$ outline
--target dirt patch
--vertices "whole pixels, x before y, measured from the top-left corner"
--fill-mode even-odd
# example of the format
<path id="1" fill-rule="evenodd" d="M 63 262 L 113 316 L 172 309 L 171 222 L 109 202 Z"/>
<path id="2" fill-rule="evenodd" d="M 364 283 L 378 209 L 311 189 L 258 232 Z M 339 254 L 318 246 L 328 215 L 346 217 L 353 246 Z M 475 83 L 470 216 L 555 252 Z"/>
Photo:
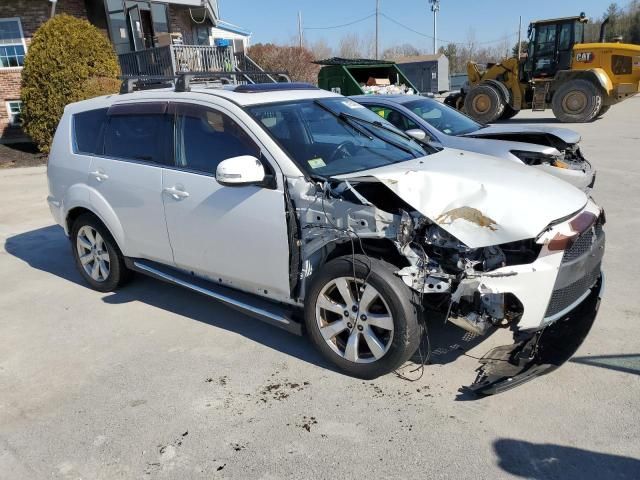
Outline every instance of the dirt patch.
<path id="1" fill-rule="evenodd" d="M 311 430 L 312 425 L 314 425 L 318 424 L 316 417 L 309 417 L 303 416 L 303 420 L 301 424 L 299 426 L 308 432 L 312 431 Z"/>
<path id="2" fill-rule="evenodd" d="M 302 384 L 285 381 L 281 383 L 272 383 L 268 384 L 261 389 L 259 393 L 260 395 L 258 402 L 268 403 L 270 399 L 281 401 L 289 397 L 290 393 L 295 392 L 299 392 L 305 389 L 305 388 L 311 384 L 305 380 Z"/>
<path id="3" fill-rule="evenodd" d="M 24 143 L 0 144 L 0 169 L 5 168 L 28 167 L 35 166 L 46 165 L 47 161 L 47 155 L 39 152 L 33 143 Z"/>

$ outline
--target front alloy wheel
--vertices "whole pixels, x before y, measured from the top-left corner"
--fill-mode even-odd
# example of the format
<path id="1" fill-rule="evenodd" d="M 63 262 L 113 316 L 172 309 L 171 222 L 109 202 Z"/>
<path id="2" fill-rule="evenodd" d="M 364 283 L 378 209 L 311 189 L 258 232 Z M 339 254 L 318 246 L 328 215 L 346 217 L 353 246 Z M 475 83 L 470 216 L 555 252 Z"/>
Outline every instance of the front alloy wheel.
<path id="1" fill-rule="evenodd" d="M 321 335 L 332 350 L 346 360 L 356 363 L 369 363 L 382 358 L 390 348 L 393 339 L 394 327 L 392 315 L 389 307 L 378 291 L 371 285 L 363 281 L 345 277 L 339 277 L 326 284 L 320 293 L 316 302 L 316 320 Z"/>
<path id="2" fill-rule="evenodd" d="M 359 255 L 350 255 L 330 260 L 316 272 L 305 296 L 305 310 L 304 317 L 306 329 L 312 341 L 323 356 L 349 374 L 360 378 L 371 379 L 397 369 L 416 351 L 421 336 L 416 305 L 411 290 L 395 273 L 399 268 L 382 260 Z"/>

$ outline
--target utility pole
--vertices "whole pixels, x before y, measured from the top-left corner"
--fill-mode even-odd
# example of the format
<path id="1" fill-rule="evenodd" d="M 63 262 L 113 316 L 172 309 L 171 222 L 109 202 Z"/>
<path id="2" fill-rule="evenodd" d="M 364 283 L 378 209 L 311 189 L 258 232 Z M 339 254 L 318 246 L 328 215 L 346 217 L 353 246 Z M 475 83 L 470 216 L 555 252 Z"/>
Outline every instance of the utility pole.
<path id="1" fill-rule="evenodd" d="M 375 19 L 376 23 L 375 28 L 375 59 L 379 59 L 379 0 L 376 0 L 376 8 Z"/>
<path id="2" fill-rule="evenodd" d="M 521 55 L 521 40 L 522 20 L 522 16 L 520 16 L 519 19 L 518 39 L 517 48 L 517 58 L 519 62 Z"/>
<path id="3" fill-rule="evenodd" d="M 302 19 L 302 15 L 301 11 L 298 11 L 298 26 L 299 42 L 299 46 L 301 50 L 303 47 L 303 36 Z"/>
<path id="4" fill-rule="evenodd" d="M 433 14 L 434 27 L 433 28 L 433 53 L 436 54 L 437 52 L 437 15 L 440 9 L 440 0 L 429 0 Z"/>

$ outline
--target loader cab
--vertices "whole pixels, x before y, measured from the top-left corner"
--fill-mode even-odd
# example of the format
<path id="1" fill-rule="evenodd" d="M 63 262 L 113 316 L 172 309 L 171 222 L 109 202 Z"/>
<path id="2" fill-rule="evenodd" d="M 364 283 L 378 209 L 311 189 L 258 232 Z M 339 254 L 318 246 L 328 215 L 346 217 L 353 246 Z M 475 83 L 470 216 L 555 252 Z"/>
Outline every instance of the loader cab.
<path id="1" fill-rule="evenodd" d="M 523 64 L 524 69 L 522 77 L 528 80 L 549 78 L 553 78 L 557 71 L 571 69 L 572 50 L 575 43 L 584 43 L 584 27 L 588 20 L 584 13 L 579 16 L 534 22 L 529 25 L 529 44 L 527 61 Z"/>

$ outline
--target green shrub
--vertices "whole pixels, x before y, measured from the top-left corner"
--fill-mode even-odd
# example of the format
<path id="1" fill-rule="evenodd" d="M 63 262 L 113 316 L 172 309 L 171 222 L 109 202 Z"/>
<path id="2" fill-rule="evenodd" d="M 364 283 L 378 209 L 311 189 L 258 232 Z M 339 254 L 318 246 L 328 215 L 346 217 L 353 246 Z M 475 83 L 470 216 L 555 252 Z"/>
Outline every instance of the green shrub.
<path id="1" fill-rule="evenodd" d="M 102 32 L 88 22 L 68 15 L 61 14 L 54 17 L 41 26 L 35 33 L 27 53 L 22 74 L 21 94 L 23 105 L 24 130 L 36 143 L 42 152 L 48 152 L 57 125 L 67 104 L 96 96 L 117 92 L 120 72 L 118 61 L 110 41 Z"/>

